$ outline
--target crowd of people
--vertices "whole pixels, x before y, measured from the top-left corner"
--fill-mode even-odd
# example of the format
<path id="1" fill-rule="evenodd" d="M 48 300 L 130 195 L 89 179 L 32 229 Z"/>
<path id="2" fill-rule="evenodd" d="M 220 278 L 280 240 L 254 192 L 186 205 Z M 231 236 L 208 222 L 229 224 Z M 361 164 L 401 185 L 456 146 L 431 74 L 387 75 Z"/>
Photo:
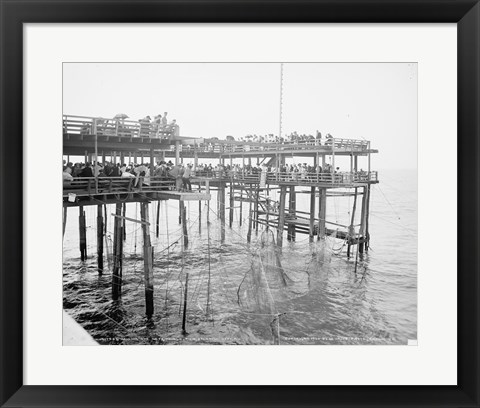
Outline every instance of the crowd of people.
<path id="1" fill-rule="evenodd" d="M 80 178 L 98 177 L 99 179 L 112 177 L 129 178 L 134 179 L 134 187 L 139 187 L 139 183 L 148 186 L 152 184 L 152 177 L 161 184 L 167 181 L 175 181 L 175 190 L 185 192 L 192 191 L 190 178 L 193 176 L 192 163 L 185 165 L 181 163 L 175 165 L 170 161 L 159 161 L 156 166 L 149 163 L 136 164 L 132 163 L 128 164 L 112 163 L 107 162 L 103 164 L 99 163 L 97 164 L 89 162 L 85 163 L 67 163 L 64 159 L 63 164 L 63 179 L 64 185 L 70 185 L 74 179 Z M 165 183 L 167 189 L 169 183 Z"/>
<path id="2" fill-rule="evenodd" d="M 146 116 L 138 121 L 140 126 L 139 136 L 144 137 L 161 137 L 167 134 L 172 133 L 177 134 L 178 126 L 174 118 L 170 123 L 167 118 L 168 113 L 165 111 L 163 117 L 159 114 L 155 116 L 153 121 L 150 116 Z"/>
<path id="3" fill-rule="evenodd" d="M 306 163 L 284 164 L 279 167 L 264 164 L 255 165 L 247 164 L 243 166 L 236 164 L 198 164 L 194 170 L 192 163 L 175 165 L 170 161 L 159 161 L 155 166 L 149 163 L 135 164 L 108 163 L 95 165 L 89 162 L 85 163 L 67 163 L 64 159 L 63 168 L 63 178 L 64 184 L 69 185 L 76 178 L 94 177 L 103 178 L 113 177 L 130 178 L 134 179 L 134 187 L 137 187 L 140 182 L 144 185 L 151 185 L 151 177 L 160 182 L 165 181 L 175 182 L 175 190 L 180 191 L 192 191 L 191 180 L 193 176 L 202 177 L 240 179 L 247 177 L 260 177 L 261 173 L 277 178 L 283 181 L 313 181 L 317 179 L 330 180 L 334 177 L 340 181 L 345 181 L 352 175 L 340 171 L 339 167 L 333 168 L 331 164 L 327 163 L 323 166 L 314 166 Z M 356 174 L 360 179 L 369 175 L 362 169 Z"/>
<path id="4" fill-rule="evenodd" d="M 315 136 L 310 134 L 300 134 L 295 131 L 289 134 L 284 135 L 280 137 L 274 134 L 260 135 L 252 134 L 240 137 L 239 141 L 245 142 L 264 143 L 274 143 L 278 144 L 293 143 L 307 143 L 317 145 L 327 144 L 332 143 L 333 139 L 332 135 L 328 133 L 326 134 L 325 138 L 322 138 L 322 134 L 317 129 Z"/>
<path id="5" fill-rule="evenodd" d="M 113 119 L 96 118 L 91 122 L 85 122 L 80 130 L 80 134 L 88 134 L 95 133 L 108 135 L 113 134 L 121 136 L 132 136 L 158 138 L 165 138 L 172 134 L 178 135 L 179 128 L 174 118 L 170 123 L 167 118 L 168 112 L 164 112 L 163 116 L 160 114 L 156 115 L 153 119 L 148 115 L 140 119 L 136 123 L 132 121 L 125 123 L 125 119 L 129 116 L 125 114 L 117 114 Z M 64 131 L 67 132 L 66 128 Z"/>

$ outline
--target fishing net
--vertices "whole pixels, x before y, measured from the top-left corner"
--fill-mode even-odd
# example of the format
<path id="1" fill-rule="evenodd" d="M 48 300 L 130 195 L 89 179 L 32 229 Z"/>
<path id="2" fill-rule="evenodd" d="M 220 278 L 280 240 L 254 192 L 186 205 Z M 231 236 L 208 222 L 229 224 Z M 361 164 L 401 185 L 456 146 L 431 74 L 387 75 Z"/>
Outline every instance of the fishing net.
<path id="1" fill-rule="evenodd" d="M 254 313 L 275 315 L 281 312 L 282 304 L 291 299 L 304 294 L 309 290 L 309 272 L 306 270 L 286 270 L 282 265 L 280 249 L 276 246 L 274 235 L 272 231 L 263 231 L 259 241 L 259 246 L 256 252 L 252 255 L 250 267 L 240 284 L 237 291 L 237 301 L 239 305 L 243 310 Z"/>

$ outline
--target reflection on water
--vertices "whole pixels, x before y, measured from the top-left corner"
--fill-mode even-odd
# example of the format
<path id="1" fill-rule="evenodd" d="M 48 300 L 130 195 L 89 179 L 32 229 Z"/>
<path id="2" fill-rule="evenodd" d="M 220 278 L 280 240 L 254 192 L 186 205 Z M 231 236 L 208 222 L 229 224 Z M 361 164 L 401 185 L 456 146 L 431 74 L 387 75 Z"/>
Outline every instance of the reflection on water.
<path id="1" fill-rule="evenodd" d="M 99 277 L 96 268 L 96 206 L 86 207 L 88 258 L 85 263 L 79 260 L 78 225 L 77 208 L 69 209 L 66 234 L 64 240 L 63 303 L 65 309 L 101 344 L 404 344 L 417 337 L 417 197 L 416 172 L 384 172 L 381 184 L 372 189 L 370 225 L 371 250 L 359 260 L 355 274 L 355 257 L 348 259 L 341 240 L 330 239 L 309 243 L 308 235 L 298 234 L 296 242 L 288 242 L 285 236 L 282 251 L 274 246 L 275 234 L 260 227 L 258 233 L 253 232 L 251 244 L 247 244 L 248 204 L 243 204 L 243 226 L 239 226 L 240 210 L 235 208 L 233 228 L 222 229 L 216 215 L 215 196 L 210 201 L 210 223 L 207 223 L 207 205 L 202 201 L 200 217 L 198 201 L 187 203 L 189 246 L 182 250 L 181 227 L 178 223 L 178 202 L 160 202 L 160 236 L 155 238 L 155 226 L 152 222 L 150 233 L 154 247 L 154 316 L 149 321 L 145 315 L 141 224 L 128 222 L 124 252 L 122 298 L 118 301 L 111 300 L 111 283 L 113 223 L 112 216 L 107 221 L 107 233 L 105 249 L 105 273 Z M 342 224 L 348 224 L 353 199 L 346 197 L 331 197 L 327 203 L 327 219 Z M 181 333 L 185 278 L 189 273 L 186 336 Z M 308 194 L 298 194 L 297 210 L 308 210 L 309 198 Z M 137 204 L 127 204 L 127 217 L 138 219 L 141 215 Z M 156 220 L 157 202 L 150 206 L 150 220 Z M 276 193 L 274 189 L 270 194 L 275 200 Z M 112 208 L 107 209 L 107 214 L 114 212 Z"/>

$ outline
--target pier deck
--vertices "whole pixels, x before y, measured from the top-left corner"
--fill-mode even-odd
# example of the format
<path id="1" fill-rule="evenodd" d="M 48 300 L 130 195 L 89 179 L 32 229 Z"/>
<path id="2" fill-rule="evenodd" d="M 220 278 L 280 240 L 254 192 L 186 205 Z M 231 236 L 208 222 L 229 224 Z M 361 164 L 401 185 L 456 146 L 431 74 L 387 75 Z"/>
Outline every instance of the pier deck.
<path id="1" fill-rule="evenodd" d="M 175 123 L 165 126 L 122 120 L 63 115 L 63 153 L 65 162 L 70 162 L 70 156 L 84 156 L 84 163 L 91 162 L 93 175 L 98 164 L 140 163 L 152 166 L 171 157 L 176 165 L 192 159 L 194 172 L 190 180 L 194 187 L 194 192 L 176 191 L 175 179 L 166 177 L 143 177 L 139 176 L 78 178 L 65 182 L 63 187 L 63 234 L 65 234 L 68 207 L 78 207 L 80 260 L 87 260 L 87 221 L 84 206 L 96 206 L 97 253 L 98 273 L 104 272 L 104 240 L 106 236 L 107 204 L 115 205 L 113 232 L 112 300 L 119 300 L 122 294 L 123 242 L 126 238 L 126 224 L 132 222 L 142 224 L 145 297 L 145 312 L 149 319 L 154 313 L 153 247 L 150 235 L 152 224 L 157 238 L 162 228 L 160 220 L 160 202 L 156 206 L 156 217 L 150 215 L 149 207 L 154 201 L 173 200 L 178 201 L 178 218 L 182 233 L 182 250 L 190 244 L 186 201 L 198 201 L 199 220 L 204 207 L 200 201 L 206 201 L 206 218 L 209 223 L 211 190 L 215 190 L 216 216 L 220 225 L 220 242 L 225 242 L 226 225 L 233 229 L 236 210 L 239 227 L 246 221 L 246 241 L 251 244 L 252 231 L 259 232 L 259 224 L 276 231 L 275 245 L 281 249 L 285 230 L 289 241 L 296 241 L 296 233 L 309 235 L 309 243 L 329 236 L 343 241 L 340 251 L 346 246 L 347 258 L 356 250 L 355 259 L 370 247 L 369 220 L 371 187 L 379 182 L 378 173 L 371 170 L 371 153 L 378 153 L 367 140 L 328 138 L 324 139 L 307 136 L 297 139 L 256 142 L 247 137 L 243 141 L 195 138 L 180 136 L 178 127 Z M 327 197 L 353 197 L 353 204 L 344 225 L 327 220 Z M 307 212 L 297 209 L 297 194 L 310 194 L 310 204 Z M 286 161 L 296 157 L 310 158 L 313 166 L 287 166 Z M 348 171 L 342 171 L 335 164 L 336 156 L 350 157 Z M 127 203 L 139 203 L 140 217 L 127 217 Z M 198 166 L 201 158 L 219 160 L 216 168 Z M 358 159 L 363 156 L 367 158 L 361 168 Z M 232 160 L 240 158 L 243 162 L 241 167 Z M 272 189 L 277 193 L 270 195 Z"/>

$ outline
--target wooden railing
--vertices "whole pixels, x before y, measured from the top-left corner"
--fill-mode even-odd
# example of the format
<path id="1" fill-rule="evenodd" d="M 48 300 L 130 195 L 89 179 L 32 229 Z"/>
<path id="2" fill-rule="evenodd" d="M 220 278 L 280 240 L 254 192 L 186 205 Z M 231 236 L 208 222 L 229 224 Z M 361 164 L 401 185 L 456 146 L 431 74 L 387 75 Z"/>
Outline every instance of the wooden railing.
<path id="1" fill-rule="evenodd" d="M 220 143 L 202 143 L 191 145 L 181 145 L 182 152 L 215 153 L 225 154 L 234 153 L 263 152 L 275 152 L 285 150 L 289 151 L 294 150 L 304 150 L 309 149 L 320 150 L 332 150 L 332 148 L 339 151 L 360 151 L 367 150 L 369 146 L 369 142 L 365 140 L 345 139 L 329 139 L 322 144 L 319 140 L 309 141 L 305 141 L 276 143 L 253 143 L 245 142 L 227 143 L 223 141 Z"/>
<path id="2" fill-rule="evenodd" d="M 116 177 L 79 177 L 69 181 L 64 181 L 63 186 L 63 193 L 65 197 L 70 193 L 81 195 L 128 193 L 143 191 L 144 192 L 155 192 L 175 189 L 175 180 L 170 178 L 158 177 L 140 177 L 136 178 Z"/>
<path id="3" fill-rule="evenodd" d="M 326 182 L 336 184 L 345 184 L 367 182 L 373 182 L 378 181 L 378 171 L 364 172 L 343 172 L 334 174 L 322 172 L 307 172 L 303 173 L 299 172 L 294 173 L 288 172 L 272 172 L 267 172 L 266 179 L 267 183 L 275 184 L 277 182 L 284 182 L 293 181 L 299 184 L 303 184 L 322 183 Z M 235 171 L 196 171 L 194 176 L 216 179 L 228 179 L 249 182 L 258 182 L 261 177 L 261 173 L 257 172 Z"/>
<path id="4" fill-rule="evenodd" d="M 162 138 L 167 138 L 170 136 L 178 136 L 178 125 L 157 126 L 155 123 L 111 118 L 98 118 L 82 116 L 67 115 L 63 115 L 63 134 L 74 134 L 85 135 L 96 134 L 100 136 L 139 137 Z"/>

